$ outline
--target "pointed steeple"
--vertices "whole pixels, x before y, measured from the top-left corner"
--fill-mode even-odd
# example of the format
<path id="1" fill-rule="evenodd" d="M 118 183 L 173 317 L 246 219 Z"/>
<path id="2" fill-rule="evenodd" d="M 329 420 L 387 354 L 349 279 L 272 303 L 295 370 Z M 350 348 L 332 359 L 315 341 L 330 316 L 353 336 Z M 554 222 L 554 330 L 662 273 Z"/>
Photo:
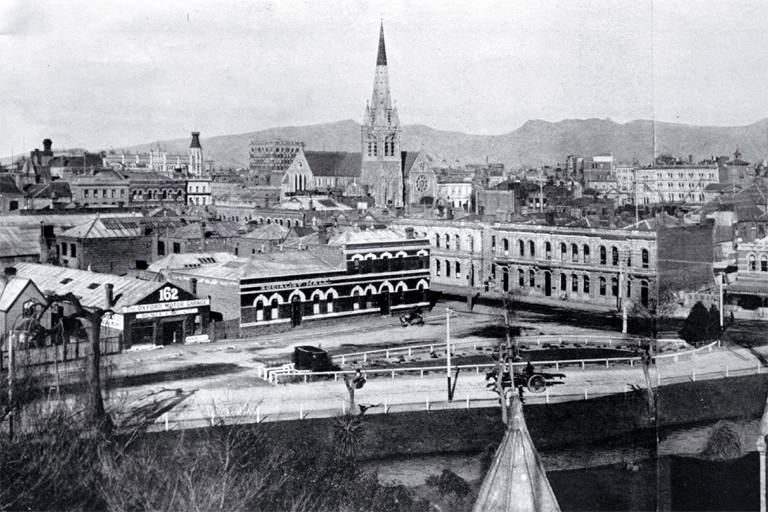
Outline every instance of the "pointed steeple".
<path id="1" fill-rule="evenodd" d="M 383 28 L 383 19 L 381 22 L 380 37 L 378 49 L 377 62 L 377 66 L 385 66 L 387 65 L 385 45 L 384 35 Z"/>

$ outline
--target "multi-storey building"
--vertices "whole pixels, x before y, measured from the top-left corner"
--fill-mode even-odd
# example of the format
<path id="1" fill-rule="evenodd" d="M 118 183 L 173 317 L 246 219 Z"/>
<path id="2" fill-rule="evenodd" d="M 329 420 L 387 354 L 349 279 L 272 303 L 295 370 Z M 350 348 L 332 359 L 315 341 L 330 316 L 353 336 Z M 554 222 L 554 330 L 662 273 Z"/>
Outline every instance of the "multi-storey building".
<path id="1" fill-rule="evenodd" d="M 188 188 L 184 179 L 165 176 L 153 171 L 145 172 L 133 171 L 124 173 L 129 183 L 129 190 L 130 204 L 136 206 L 145 206 L 150 207 L 174 205 L 178 204 L 182 205 L 186 204 L 185 195 Z"/>
<path id="2" fill-rule="evenodd" d="M 73 177 L 70 182 L 72 201 L 82 206 L 89 207 L 120 206 L 129 204 L 130 200 L 129 192 L 131 183 L 125 176 L 116 170 L 110 169 L 100 169 Z"/>
<path id="3" fill-rule="evenodd" d="M 212 204 L 211 178 L 193 178 L 187 178 L 187 201 L 189 205 L 208 205 Z"/>
<path id="4" fill-rule="evenodd" d="M 740 317 L 763 319 L 768 318 L 768 237 L 755 238 L 755 230 L 751 230 L 738 245 L 737 254 L 738 273 L 736 281 L 728 285 L 726 290 L 729 309 Z"/>
<path id="5" fill-rule="evenodd" d="M 632 182 L 636 182 L 636 190 L 632 190 L 631 196 L 641 205 L 664 203 L 701 204 L 706 203 L 705 189 L 707 185 L 719 183 L 718 169 L 716 165 L 696 164 L 681 164 L 677 165 L 635 168 L 630 178 L 629 172 L 624 172 L 620 178 L 619 184 L 628 188 L 632 186 Z"/>
<path id="6" fill-rule="evenodd" d="M 269 141 L 252 141 L 250 144 L 250 155 L 249 164 L 250 170 L 260 175 L 272 174 L 273 173 L 284 174 L 299 152 L 304 146 L 304 142 L 289 141 L 277 139 Z"/>

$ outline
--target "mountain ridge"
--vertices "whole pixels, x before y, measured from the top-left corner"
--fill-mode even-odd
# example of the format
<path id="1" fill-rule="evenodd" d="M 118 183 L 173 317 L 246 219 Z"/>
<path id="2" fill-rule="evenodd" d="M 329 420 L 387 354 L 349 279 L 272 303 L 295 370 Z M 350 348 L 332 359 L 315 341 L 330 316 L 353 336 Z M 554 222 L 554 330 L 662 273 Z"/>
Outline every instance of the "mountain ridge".
<path id="1" fill-rule="evenodd" d="M 742 159 L 754 163 L 768 158 L 768 118 L 748 125 L 722 127 L 663 122 L 655 122 L 642 119 L 619 123 L 609 119 L 565 119 L 555 122 L 533 119 L 514 130 L 500 135 L 474 135 L 461 132 L 440 130 L 421 124 L 403 125 L 401 149 L 418 150 L 423 147 L 437 165 L 460 165 L 485 162 L 502 163 L 507 167 L 554 165 L 564 162 L 568 154 L 585 157 L 612 153 L 616 161 L 648 163 L 652 161 L 655 140 L 655 154 L 668 154 L 685 159 L 691 154 L 694 162 L 720 155 L 731 155 L 738 149 L 742 154 Z M 250 140 L 271 140 L 277 138 L 304 142 L 307 150 L 360 152 L 361 125 L 352 119 L 310 125 L 273 128 L 240 134 L 222 135 L 201 139 L 206 159 L 212 158 L 217 168 L 248 168 Z M 160 141 L 160 145 L 170 152 L 187 152 L 190 138 Z M 158 142 L 116 148 L 116 151 L 147 151 Z"/>

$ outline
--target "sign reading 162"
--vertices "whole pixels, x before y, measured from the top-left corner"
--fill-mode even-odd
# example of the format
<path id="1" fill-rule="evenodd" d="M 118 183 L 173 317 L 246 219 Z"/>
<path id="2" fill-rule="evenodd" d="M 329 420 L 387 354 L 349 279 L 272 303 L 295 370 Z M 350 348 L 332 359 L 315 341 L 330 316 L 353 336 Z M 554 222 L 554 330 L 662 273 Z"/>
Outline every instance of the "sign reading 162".
<path id="1" fill-rule="evenodd" d="M 174 301 L 178 300 L 178 289 L 170 287 L 166 287 L 159 290 L 159 301 Z"/>

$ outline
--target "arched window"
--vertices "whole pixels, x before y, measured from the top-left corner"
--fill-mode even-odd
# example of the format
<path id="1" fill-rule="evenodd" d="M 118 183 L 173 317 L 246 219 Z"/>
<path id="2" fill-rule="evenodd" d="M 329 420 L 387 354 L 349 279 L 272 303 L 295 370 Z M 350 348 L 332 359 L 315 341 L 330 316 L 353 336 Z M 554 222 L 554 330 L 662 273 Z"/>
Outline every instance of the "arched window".
<path id="1" fill-rule="evenodd" d="M 599 292 L 601 296 L 605 296 L 606 294 L 606 280 L 604 277 L 600 277 L 599 280 Z"/>
<path id="2" fill-rule="evenodd" d="M 582 248 L 583 259 L 585 264 L 589 264 L 590 262 L 590 250 L 589 246 L 585 244 Z"/>
<path id="3" fill-rule="evenodd" d="M 545 244 L 545 258 L 548 260 L 550 260 L 552 255 L 551 252 L 551 243 L 548 241 L 546 241 Z"/>
<path id="4" fill-rule="evenodd" d="M 629 298 L 631 297 L 631 282 L 628 278 L 627 280 L 626 293 L 626 297 Z"/>
<path id="5" fill-rule="evenodd" d="M 315 294 L 313 298 L 313 314 L 316 315 L 320 313 L 320 299 L 319 294 Z"/>
<path id="6" fill-rule="evenodd" d="M 256 321 L 263 321 L 264 319 L 264 303 L 260 300 L 259 299 L 256 303 Z"/>
<path id="7" fill-rule="evenodd" d="M 518 270 L 519 283 L 519 287 L 523 288 L 524 286 L 525 288 L 525 278 L 524 271 L 521 269 Z"/>
<path id="8" fill-rule="evenodd" d="M 447 277 L 451 277 L 451 265 L 449 261 L 447 260 L 446 259 L 445 266 L 445 276 Z"/>
<path id="9" fill-rule="evenodd" d="M 619 252 L 617 248 L 616 247 L 612 247 L 611 251 L 612 261 L 612 265 L 614 266 L 618 266 L 619 264 Z"/>
<path id="10" fill-rule="evenodd" d="M 457 261 L 455 264 L 455 275 L 457 279 L 460 279 L 461 277 L 461 269 L 460 262 Z"/>
<path id="11" fill-rule="evenodd" d="M 353 309 L 356 310 L 360 309 L 362 299 L 359 290 L 354 290 L 352 294 L 353 302 Z"/>
<path id="12" fill-rule="evenodd" d="M 474 251 L 474 240 L 472 235 L 468 235 L 467 239 L 469 247 L 469 251 L 472 252 Z"/>
<path id="13" fill-rule="evenodd" d="M 642 267 L 646 269 L 649 268 L 649 253 L 647 249 L 642 249 L 641 255 L 641 259 Z"/>
<path id="14" fill-rule="evenodd" d="M 617 296 L 619 295 L 619 283 L 618 278 L 613 277 L 611 281 L 612 287 L 612 296 L 616 297 Z"/>
<path id="15" fill-rule="evenodd" d="M 457 250 L 461 250 L 460 237 L 457 233 L 454 238 L 455 244 L 455 249 Z"/>
<path id="16" fill-rule="evenodd" d="M 574 274 L 571 276 L 572 284 L 572 291 L 573 293 L 577 293 L 578 291 L 578 276 Z"/>
<path id="17" fill-rule="evenodd" d="M 572 262 L 578 262 L 579 260 L 579 250 L 577 245 L 572 243 L 571 247 L 572 257 Z"/>
<path id="18" fill-rule="evenodd" d="M 641 303 L 643 307 L 647 307 L 649 302 L 648 291 L 649 291 L 648 282 L 646 281 L 641 281 Z"/>
<path id="19" fill-rule="evenodd" d="M 566 291 L 567 287 L 567 279 L 566 274 L 561 274 L 560 277 L 560 290 L 562 291 Z"/>
<path id="20" fill-rule="evenodd" d="M 584 275 L 583 277 L 582 284 L 582 289 L 584 294 L 589 294 L 590 290 L 590 280 L 588 275 Z"/>
<path id="21" fill-rule="evenodd" d="M 509 255 L 509 240 L 505 238 L 504 240 L 503 238 L 503 247 L 504 255 L 507 256 Z"/>
<path id="22" fill-rule="evenodd" d="M 509 290 L 509 272 L 507 267 L 503 267 L 502 272 L 502 288 L 504 292 L 510 291 Z"/>
<path id="23" fill-rule="evenodd" d="M 277 319 L 279 315 L 279 305 L 278 298 L 277 300 L 276 298 L 272 300 L 271 305 L 271 319 Z"/>
<path id="24" fill-rule="evenodd" d="M 536 275 L 534 270 L 530 270 L 529 273 L 529 286 L 532 288 L 534 288 L 536 284 L 535 279 L 535 277 Z"/>
<path id="25" fill-rule="evenodd" d="M 524 255 L 524 243 L 522 240 L 518 240 L 518 250 L 519 256 L 523 257 Z"/>
<path id="26" fill-rule="evenodd" d="M 440 260 L 435 259 L 435 274 L 437 277 L 441 276 L 441 264 Z"/>
<path id="27" fill-rule="evenodd" d="M 529 256 L 533 258 L 536 254 L 535 247 L 535 242 L 533 241 L 529 241 Z"/>
<path id="28" fill-rule="evenodd" d="M 628 268 L 632 266 L 632 253 L 630 248 L 625 248 L 625 252 L 627 260 L 626 263 Z"/>
<path id="29" fill-rule="evenodd" d="M 450 249 L 450 236 L 449 234 L 445 234 L 445 247 L 446 249 Z"/>
<path id="30" fill-rule="evenodd" d="M 561 242 L 560 245 L 560 253 L 561 259 L 562 261 L 566 261 L 567 257 L 567 248 L 566 244 Z"/>
<path id="31" fill-rule="evenodd" d="M 760 267 L 761 272 L 768 272 L 768 256 L 762 255 L 760 260 L 761 264 L 761 269 Z"/>
<path id="32" fill-rule="evenodd" d="M 600 264 L 602 265 L 606 265 L 607 263 L 607 251 L 605 247 L 600 245 L 599 249 L 600 257 Z"/>

